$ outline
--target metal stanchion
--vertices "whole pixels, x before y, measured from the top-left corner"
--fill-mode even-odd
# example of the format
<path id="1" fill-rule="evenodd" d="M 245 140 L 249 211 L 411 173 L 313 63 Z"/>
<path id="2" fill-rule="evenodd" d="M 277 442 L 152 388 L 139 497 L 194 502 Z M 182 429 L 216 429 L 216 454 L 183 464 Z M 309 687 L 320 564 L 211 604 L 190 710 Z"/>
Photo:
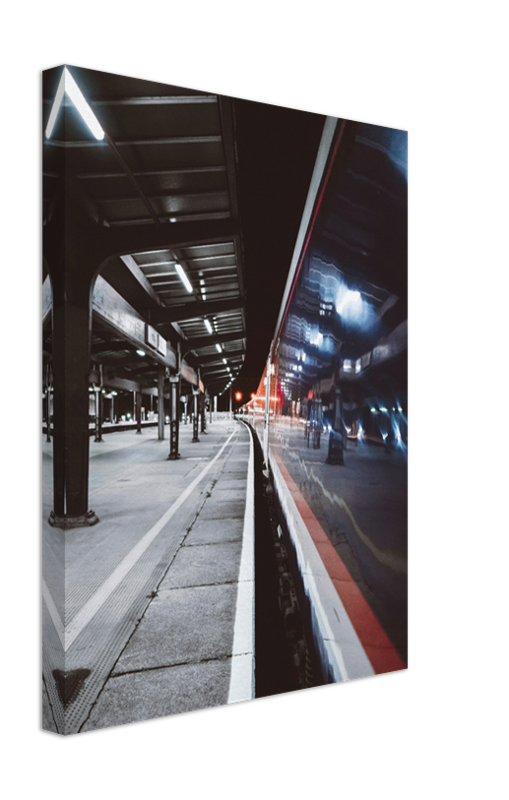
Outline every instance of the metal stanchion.
<path id="1" fill-rule="evenodd" d="M 169 378 L 171 385 L 171 410 L 170 433 L 170 452 L 168 456 L 168 460 L 175 460 L 181 457 L 178 451 L 179 445 L 179 426 L 178 411 L 179 395 L 178 391 L 179 385 L 179 376 L 173 375 Z"/>
<path id="2" fill-rule="evenodd" d="M 193 389 L 193 433 L 192 444 L 200 441 L 198 437 L 198 401 L 199 389 Z"/>

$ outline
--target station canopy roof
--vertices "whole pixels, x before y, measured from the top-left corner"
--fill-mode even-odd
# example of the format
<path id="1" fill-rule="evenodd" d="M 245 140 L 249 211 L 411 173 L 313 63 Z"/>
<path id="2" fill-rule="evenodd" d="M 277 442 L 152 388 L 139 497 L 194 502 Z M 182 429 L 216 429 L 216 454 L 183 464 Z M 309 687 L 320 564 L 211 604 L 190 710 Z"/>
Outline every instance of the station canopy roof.
<path id="1" fill-rule="evenodd" d="M 46 216 L 58 181 L 63 147 L 65 154 L 66 185 L 71 187 L 88 217 L 98 225 L 112 228 L 159 227 L 185 223 L 183 244 L 165 249 L 148 247 L 108 261 L 100 276 L 175 348 L 180 341 L 181 355 L 197 371 L 210 394 L 220 393 L 239 372 L 246 348 L 245 305 L 242 246 L 236 184 L 235 120 L 233 104 L 229 98 L 70 66 L 65 81 L 74 80 L 105 135 L 99 139 L 85 122 L 71 94 L 65 93 L 50 136 L 45 135 L 43 165 L 43 212 Z M 153 357 L 140 357 L 130 342 L 94 317 L 92 336 L 92 357 L 149 386 L 157 378 L 158 362 Z M 46 132 L 64 68 L 45 72 L 43 84 L 43 124 Z"/>

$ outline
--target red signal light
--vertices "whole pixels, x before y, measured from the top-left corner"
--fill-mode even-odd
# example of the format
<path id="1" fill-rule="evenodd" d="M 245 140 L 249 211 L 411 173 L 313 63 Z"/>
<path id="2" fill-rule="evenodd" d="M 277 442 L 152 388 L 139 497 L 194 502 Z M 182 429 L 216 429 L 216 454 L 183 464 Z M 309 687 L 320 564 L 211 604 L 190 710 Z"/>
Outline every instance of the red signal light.
<path id="1" fill-rule="evenodd" d="M 238 390 L 235 394 L 235 399 L 238 401 L 242 400 L 242 393 L 239 391 Z"/>

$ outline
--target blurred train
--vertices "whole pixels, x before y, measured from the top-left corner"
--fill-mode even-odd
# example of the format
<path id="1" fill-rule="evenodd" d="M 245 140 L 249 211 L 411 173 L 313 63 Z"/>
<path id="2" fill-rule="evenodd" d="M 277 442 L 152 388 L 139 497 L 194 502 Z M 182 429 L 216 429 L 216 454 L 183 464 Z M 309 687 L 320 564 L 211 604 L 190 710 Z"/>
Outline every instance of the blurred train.
<path id="1" fill-rule="evenodd" d="M 273 484 L 284 533 L 298 577 L 309 637 L 313 640 L 324 682 L 336 682 L 405 668 L 407 664 L 407 226 L 407 132 L 356 122 L 327 118 L 265 370 L 255 396 L 238 412 L 257 434 Z"/>

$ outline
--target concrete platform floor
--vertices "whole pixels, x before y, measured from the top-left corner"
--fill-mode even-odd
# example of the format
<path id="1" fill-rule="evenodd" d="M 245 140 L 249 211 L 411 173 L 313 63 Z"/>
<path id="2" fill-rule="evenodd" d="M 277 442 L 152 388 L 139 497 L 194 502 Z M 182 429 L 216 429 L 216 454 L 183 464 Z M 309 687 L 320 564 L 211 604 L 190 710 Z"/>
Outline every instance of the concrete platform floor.
<path id="1" fill-rule="evenodd" d="M 238 421 L 223 420 L 212 423 L 197 443 L 192 443 L 192 426 L 180 426 L 180 461 L 167 461 L 169 440 L 158 441 L 155 428 L 109 434 L 102 443 L 90 442 L 90 506 L 101 520 L 97 526 L 63 532 L 46 524 L 52 504 L 52 445 L 43 442 L 43 726 L 61 733 L 72 733 L 252 698 L 254 694 L 253 598 L 254 594 L 254 523 L 252 446 L 249 430 Z"/>

